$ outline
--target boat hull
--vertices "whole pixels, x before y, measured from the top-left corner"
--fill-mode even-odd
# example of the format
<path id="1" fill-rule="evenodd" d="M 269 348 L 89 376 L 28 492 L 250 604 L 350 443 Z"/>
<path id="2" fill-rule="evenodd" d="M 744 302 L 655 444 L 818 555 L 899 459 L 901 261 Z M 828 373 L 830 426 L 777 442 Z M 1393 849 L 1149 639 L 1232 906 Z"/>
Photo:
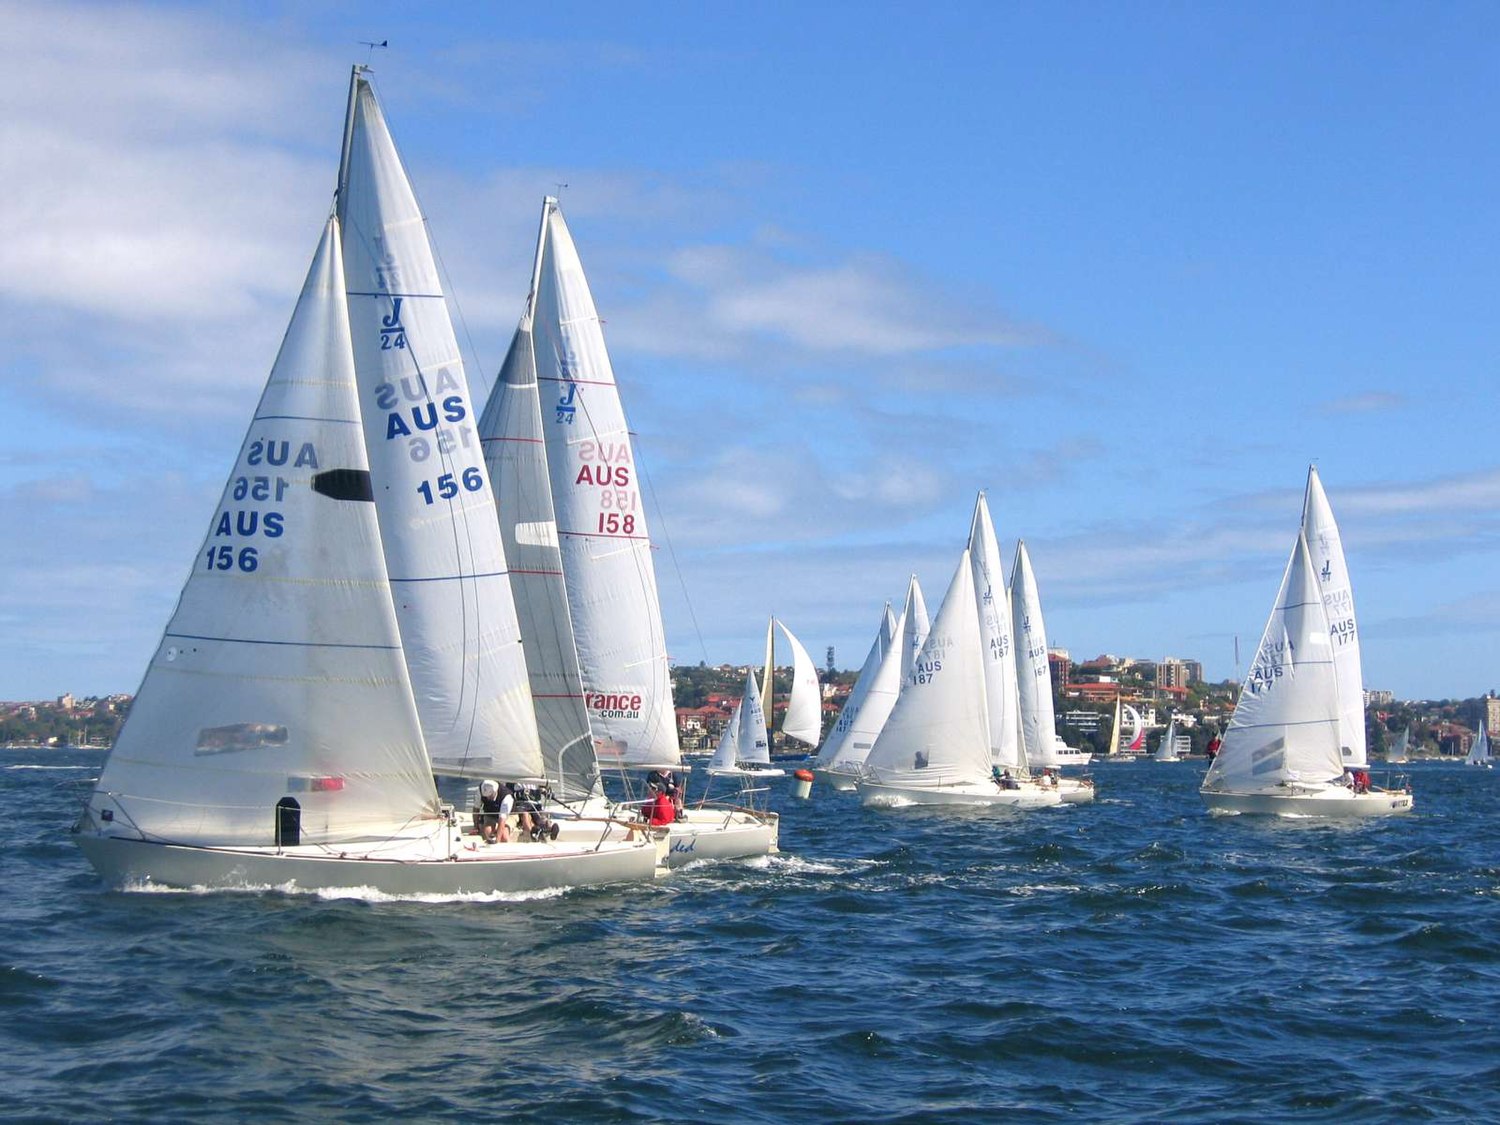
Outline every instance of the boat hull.
<path id="1" fill-rule="evenodd" d="M 991 783 L 964 782 L 937 786 L 917 786 L 866 780 L 860 780 L 857 786 L 862 804 L 867 807 L 899 807 L 909 805 L 962 805 L 1028 809 L 1058 806 L 1062 800 L 1059 790 L 1031 786 L 1006 790 L 998 789 Z"/>
<path id="2" fill-rule="evenodd" d="M 749 858 L 778 852 L 779 816 L 773 813 L 759 813 L 741 809 L 718 809 L 704 807 L 685 809 L 686 819 L 681 819 L 669 826 L 665 863 L 670 868 L 680 867 L 690 862 Z"/>
<path id="3" fill-rule="evenodd" d="M 74 837 L 83 853 L 105 881 L 113 887 L 160 886 L 179 888 L 240 889 L 286 888 L 308 892 L 367 888 L 389 895 L 457 895 L 518 892 L 652 880 L 666 842 L 645 838 L 632 844 L 609 844 L 596 848 L 562 847 L 549 843 L 465 844 L 450 858 L 434 858 L 426 848 L 406 859 L 386 848 L 380 856 L 346 852 L 337 856 L 322 848 L 221 848 L 160 843 L 82 832 Z"/>
<path id="4" fill-rule="evenodd" d="M 815 783 L 819 783 L 836 791 L 854 792 L 857 787 L 858 775 L 852 772 L 829 768 L 818 767 L 813 769 Z"/>
<path id="5" fill-rule="evenodd" d="M 1078 779 L 1062 778 L 1058 790 L 1062 804 L 1081 804 L 1092 803 L 1095 798 L 1095 786 L 1091 783 L 1086 783 Z"/>
<path id="6" fill-rule="evenodd" d="M 1357 794 L 1340 786 L 1327 789 L 1286 792 L 1241 793 L 1201 791 L 1201 795 L 1210 812 L 1331 818 L 1353 818 L 1398 815 L 1411 812 L 1414 807 L 1412 793 L 1396 790 L 1378 790 Z"/>

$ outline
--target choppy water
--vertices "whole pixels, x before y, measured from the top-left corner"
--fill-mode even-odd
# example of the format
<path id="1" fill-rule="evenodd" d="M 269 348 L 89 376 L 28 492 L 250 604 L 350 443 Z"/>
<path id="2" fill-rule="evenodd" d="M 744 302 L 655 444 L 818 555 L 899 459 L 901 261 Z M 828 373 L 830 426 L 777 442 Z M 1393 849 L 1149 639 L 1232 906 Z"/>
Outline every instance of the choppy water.
<path id="1" fill-rule="evenodd" d="M 68 780 L 94 777 L 101 755 L 0 751 L 0 1032 L 1 1118 L 182 1121 L 252 1117 L 265 1120 L 740 1121 L 1297 1121 L 1500 1120 L 1500 772 L 1422 764 L 1412 769 L 1420 810 L 1414 817 L 1353 825 L 1207 816 L 1195 795 L 1202 764 L 1103 766 L 1096 805 L 1007 817 L 967 811 L 862 810 L 852 796 L 820 791 L 809 804 L 781 798 L 783 856 L 683 871 L 652 887 L 439 903 L 275 894 L 108 893 L 66 837 L 79 800 Z"/>

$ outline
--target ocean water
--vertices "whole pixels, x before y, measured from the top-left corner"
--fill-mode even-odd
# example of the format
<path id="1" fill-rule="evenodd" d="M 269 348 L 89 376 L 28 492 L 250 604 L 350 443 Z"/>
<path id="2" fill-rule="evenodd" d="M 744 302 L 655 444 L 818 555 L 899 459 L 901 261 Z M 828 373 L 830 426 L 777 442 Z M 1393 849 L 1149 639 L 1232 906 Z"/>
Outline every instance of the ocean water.
<path id="1" fill-rule="evenodd" d="M 101 754 L 0 751 L 0 1070 L 5 1120 L 342 1121 L 481 1119 L 557 1122 L 1396 1121 L 1500 1119 L 1500 773 L 1425 763 L 1411 769 L 1420 810 L 1412 817 L 1350 825 L 1206 815 L 1196 794 L 1202 763 L 1097 766 L 1097 804 L 1014 816 L 972 811 L 862 810 L 853 796 L 816 790 L 808 803 L 779 794 L 783 854 L 744 863 L 688 868 L 652 886 L 438 902 L 276 893 L 106 892 L 67 836 L 84 780 L 96 776 Z"/>

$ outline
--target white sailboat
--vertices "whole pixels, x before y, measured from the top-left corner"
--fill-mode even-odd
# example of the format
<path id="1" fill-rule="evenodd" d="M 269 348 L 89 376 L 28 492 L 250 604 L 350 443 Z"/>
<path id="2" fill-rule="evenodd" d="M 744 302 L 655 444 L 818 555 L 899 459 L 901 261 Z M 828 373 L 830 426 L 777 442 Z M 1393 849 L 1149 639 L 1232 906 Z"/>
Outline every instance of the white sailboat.
<path id="1" fill-rule="evenodd" d="M 911 575 L 901 615 L 891 621 L 888 609 L 880 630 L 854 688 L 814 766 L 814 777 L 837 790 L 854 791 L 858 775 L 894 706 L 907 673 L 930 629 L 924 598 L 916 576 Z M 872 667 L 877 644 L 883 649 Z"/>
<path id="2" fill-rule="evenodd" d="M 1092 798 L 1092 785 L 1073 778 L 1063 779 L 1048 762 L 1032 763 L 1025 747 L 1009 599 L 1004 576 L 1004 564 L 984 492 L 977 496 L 968 543 L 979 619 L 991 743 L 992 773 L 1008 789 L 1048 789 L 1075 803 Z M 1032 772 L 1035 763 L 1041 772 Z"/>
<path id="3" fill-rule="evenodd" d="M 1484 768 L 1492 768 L 1493 764 L 1487 730 L 1485 722 L 1481 721 L 1478 732 L 1464 761 L 1465 765 L 1476 766 Z"/>
<path id="4" fill-rule="evenodd" d="M 1177 751 L 1177 719 L 1175 713 L 1169 719 L 1168 726 L 1163 734 L 1157 750 L 1152 759 L 1158 762 L 1177 762 L 1183 760 Z"/>
<path id="5" fill-rule="evenodd" d="M 1409 725 L 1398 736 L 1396 740 L 1387 751 L 1386 760 L 1388 764 L 1405 764 L 1409 762 L 1409 750 L 1411 729 Z"/>
<path id="6" fill-rule="evenodd" d="M 785 638 L 792 657 L 792 680 L 785 712 L 782 717 L 781 734 L 810 748 L 818 746 L 822 733 L 822 694 L 816 668 L 807 650 L 783 622 L 772 616 L 767 625 L 763 682 L 761 686 L 763 711 L 766 716 L 773 714 L 773 674 L 776 663 L 775 633 L 778 629 Z"/>
<path id="7" fill-rule="evenodd" d="M 1024 541 L 1018 541 L 1010 586 L 1012 624 L 1025 751 L 1033 765 L 1051 767 L 1087 765 L 1092 759 L 1090 752 L 1071 749 L 1057 734 L 1047 639 L 1038 586 Z"/>
<path id="8" fill-rule="evenodd" d="M 1388 815 L 1410 811 L 1413 799 L 1409 791 L 1365 790 L 1346 782 L 1339 740 L 1339 698 L 1336 669 L 1325 609 L 1306 537 L 1299 531 L 1280 589 L 1221 746 L 1201 786 L 1201 794 L 1210 811 L 1335 817 Z"/>
<path id="9" fill-rule="evenodd" d="M 716 776 L 741 776 L 767 779 L 784 776 L 786 771 L 771 767 L 770 748 L 766 719 L 760 692 L 753 669 L 748 671 L 742 697 L 724 731 L 714 754 L 707 767 L 707 772 Z"/>
<path id="10" fill-rule="evenodd" d="M 1309 467 L 1304 500 L 1302 529 L 1310 550 L 1313 568 L 1318 577 L 1329 627 L 1334 659 L 1338 675 L 1340 745 L 1343 763 L 1352 769 L 1361 769 L 1368 765 L 1367 740 L 1360 648 L 1351 583 L 1338 528 L 1315 465 Z"/>
<path id="11" fill-rule="evenodd" d="M 483 844 L 440 802 L 433 782 L 432 759 L 483 760 L 509 777 L 537 777 L 542 766 L 488 478 L 478 456 L 467 388 L 422 219 L 364 68 L 354 68 L 337 197 L 282 346 L 201 550 L 125 724 L 74 832 L 81 849 L 109 883 L 221 887 L 371 888 L 393 894 L 469 894 L 651 878 L 666 841 Z"/>
<path id="12" fill-rule="evenodd" d="M 886 723 L 868 757 L 858 787 L 863 804 L 876 807 L 912 804 L 958 804 L 1030 807 L 1059 803 L 1058 794 L 999 789 L 991 778 L 991 743 L 982 650 L 969 551 L 964 550 L 937 617 Z"/>
<path id="13" fill-rule="evenodd" d="M 507 547 L 518 552 L 512 582 L 526 623 L 522 636 L 548 781 L 569 809 L 557 810 L 563 836 L 596 831 L 587 821 L 598 816 L 626 820 L 634 813 L 605 801 L 597 776 L 598 765 L 645 770 L 682 769 L 656 580 L 634 449 L 595 304 L 574 243 L 555 198 L 544 198 L 530 293 L 499 378 L 481 420 L 480 433 L 499 494 L 499 520 Z M 776 849 L 780 818 L 766 810 L 687 804 L 670 830 L 669 864 L 768 854 Z"/>

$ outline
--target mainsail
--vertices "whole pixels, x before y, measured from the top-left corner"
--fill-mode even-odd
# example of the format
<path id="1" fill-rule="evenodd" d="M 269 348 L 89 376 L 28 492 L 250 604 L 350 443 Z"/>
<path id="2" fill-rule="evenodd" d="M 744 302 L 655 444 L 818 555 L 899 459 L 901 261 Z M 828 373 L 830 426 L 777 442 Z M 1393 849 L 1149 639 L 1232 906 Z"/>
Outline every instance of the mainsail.
<path id="1" fill-rule="evenodd" d="M 875 688 L 887 655 L 893 652 L 900 630 L 890 604 L 886 603 L 881 616 L 881 622 L 858 676 L 834 725 L 822 745 L 816 758 L 816 764 L 825 768 L 840 761 L 846 746 L 850 746 L 850 737 L 867 700 Z M 898 670 L 893 662 L 893 670 L 887 690 L 893 703 L 899 685 L 894 672 Z"/>
<path id="2" fill-rule="evenodd" d="M 1338 680 L 1340 739 L 1344 764 L 1356 768 L 1367 765 L 1367 741 L 1360 647 L 1350 578 L 1337 525 L 1315 466 L 1310 466 L 1305 493 L 1302 530 L 1307 540 L 1315 572 L 1318 576 L 1329 627 Z"/>
<path id="3" fill-rule="evenodd" d="M 356 377 L 376 508 L 407 666 L 428 751 L 436 765 L 485 767 L 504 777 L 538 777 L 542 764 L 520 636 L 492 494 L 476 428 L 476 415 L 420 209 L 369 82 L 357 71 L 353 83 L 337 207 L 344 234 L 344 268 Z"/>
<path id="4" fill-rule="evenodd" d="M 589 720 L 601 756 L 629 765 L 678 765 L 680 758 L 667 655 L 649 534 L 633 447 L 595 305 L 575 246 L 555 199 L 545 201 L 533 306 L 533 340 L 544 440 L 565 583 Z"/>
<path id="5" fill-rule="evenodd" d="M 1025 771 L 1028 763 L 1021 732 L 1020 701 L 1014 654 L 1009 599 L 1005 583 L 1003 563 L 985 495 L 982 491 L 976 501 L 968 544 L 972 567 L 985 675 L 992 757 L 996 765 L 1016 771 Z"/>
<path id="6" fill-rule="evenodd" d="M 149 840 L 216 845 L 274 845 L 279 807 L 295 801 L 302 842 L 335 844 L 379 837 L 438 818 L 439 810 L 405 667 L 374 508 L 355 386 L 338 225 L 329 220 L 274 366 L 185 587 L 98 783 L 97 794 L 114 800 L 110 815 L 127 821 Z"/>

